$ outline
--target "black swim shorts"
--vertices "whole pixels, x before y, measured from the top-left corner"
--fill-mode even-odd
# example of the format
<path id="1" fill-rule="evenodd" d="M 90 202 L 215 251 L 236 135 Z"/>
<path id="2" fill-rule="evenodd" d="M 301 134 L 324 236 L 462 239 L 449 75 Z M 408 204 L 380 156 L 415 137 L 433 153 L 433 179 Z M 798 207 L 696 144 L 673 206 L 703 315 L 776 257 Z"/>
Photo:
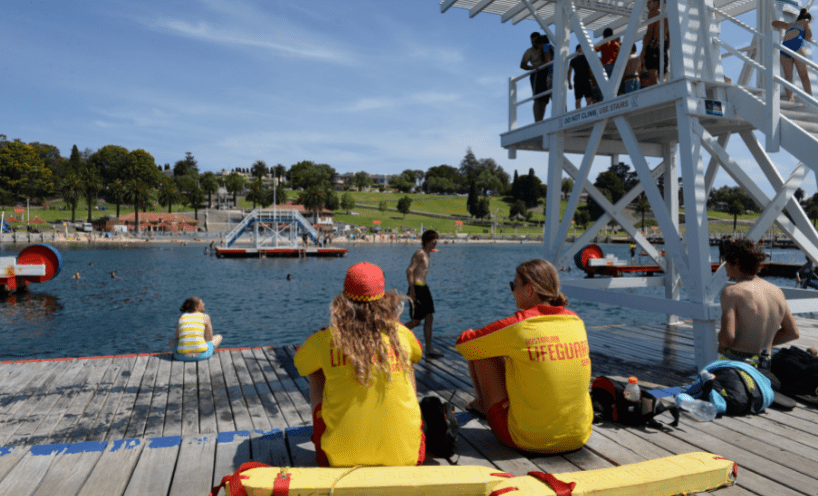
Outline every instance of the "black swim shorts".
<path id="1" fill-rule="evenodd" d="M 659 47 L 648 47 L 645 52 L 645 68 L 648 70 L 659 70 L 660 66 L 660 52 Z M 664 53 L 665 60 L 664 61 L 664 72 L 667 73 L 668 71 L 669 57 L 669 53 L 667 48 Z"/>
<path id="2" fill-rule="evenodd" d="M 411 302 L 410 313 L 411 320 L 422 320 L 429 314 L 433 314 L 435 311 L 434 304 L 431 293 L 427 285 L 414 285 L 415 295 L 415 300 Z"/>
<path id="3" fill-rule="evenodd" d="M 592 98 L 593 95 L 590 80 L 578 81 L 574 79 L 574 86 L 575 100 L 580 100 L 584 98 Z"/>

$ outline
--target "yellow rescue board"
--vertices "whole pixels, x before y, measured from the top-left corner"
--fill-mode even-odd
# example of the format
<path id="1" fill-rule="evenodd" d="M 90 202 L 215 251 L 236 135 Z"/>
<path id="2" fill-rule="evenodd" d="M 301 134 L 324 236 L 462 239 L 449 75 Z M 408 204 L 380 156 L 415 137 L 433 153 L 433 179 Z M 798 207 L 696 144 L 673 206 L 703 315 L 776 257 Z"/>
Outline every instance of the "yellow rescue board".
<path id="1" fill-rule="evenodd" d="M 332 489 L 334 496 L 404 495 L 487 496 L 504 494 L 534 496 L 553 496 L 557 494 L 549 485 L 530 475 L 511 478 L 497 469 L 479 466 L 422 466 L 418 467 L 302 468 L 284 468 L 274 467 L 254 468 L 241 473 L 242 482 L 248 496 L 270 496 L 278 478 L 285 477 L 289 480 L 284 494 L 291 496 L 329 496 Z M 629 496 L 635 494 L 642 496 L 668 496 L 706 491 L 731 484 L 735 481 L 737 468 L 733 462 L 709 453 L 696 452 L 611 468 L 553 475 L 566 484 L 575 483 L 571 496 Z M 224 491 L 230 496 L 228 483 Z"/>
<path id="2" fill-rule="evenodd" d="M 577 483 L 571 492 L 571 496 L 629 496 L 633 495 L 646 496 L 667 496 L 707 491 L 735 483 L 737 468 L 735 463 L 713 454 L 702 452 L 695 452 L 610 468 L 553 475 L 559 480 L 566 483 Z M 507 480 L 496 485 L 490 493 L 533 496 L 555 496 L 557 493 L 544 483 L 530 475 Z M 508 490 L 516 486 L 516 491 Z"/>

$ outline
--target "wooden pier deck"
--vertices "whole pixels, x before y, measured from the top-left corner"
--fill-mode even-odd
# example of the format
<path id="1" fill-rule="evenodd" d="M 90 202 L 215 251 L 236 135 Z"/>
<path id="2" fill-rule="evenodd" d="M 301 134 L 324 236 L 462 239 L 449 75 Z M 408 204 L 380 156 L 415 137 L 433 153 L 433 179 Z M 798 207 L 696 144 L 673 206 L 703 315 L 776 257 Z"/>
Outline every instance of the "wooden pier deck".
<path id="1" fill-rule="evenodd" d="M 175 362 L 167 354 L 2 363 L 0 372 L 0 495 L 115 495 L 158 494 L 203 496 L 225 475 L 233 472 L 241 463 L 252 460 L 280 466 L 315 466 L 306 378 L 298 377 L 292 361 L 294 346 L 220 350 L 209 360 L 196 363 Z M 498 443 L 485 422 L 464 413 L 454 463 L 492 466 L 519 476 L 533 470 L 559 473 L 608 467 L 694 451 L 710 451 L 739 463 L 738 485 L 718 491 L 718 495 L 818 495 L 818 407 L 800 403 L 793 412 L 770 410 L 759 416 L 718 419 L 710 424 L 684 419 L 677 429 L 624 428 L 610 423 L 596 424 L 586 448 L 562 456 L 525 456 Z M 683 385 L 694 372 L 692 332 L 687 324 L 668 327 L 662 324 L 588 329 L 594 375 L 637 376 L 647 388 Z M 422 361 L 415 367 L 419 396 L 439 395 L 462 409 L 473 396 L 466 363 L 454 349 L 452 337 L 436 338 L 436 345 L 445 351 L 444 359 Z M 800 347 L 818 346 L 818 321 L 797 317 L 803 338 L 796 343 Z M 426 464 L 450 464 L 446 459 L 431 459 Z"/>

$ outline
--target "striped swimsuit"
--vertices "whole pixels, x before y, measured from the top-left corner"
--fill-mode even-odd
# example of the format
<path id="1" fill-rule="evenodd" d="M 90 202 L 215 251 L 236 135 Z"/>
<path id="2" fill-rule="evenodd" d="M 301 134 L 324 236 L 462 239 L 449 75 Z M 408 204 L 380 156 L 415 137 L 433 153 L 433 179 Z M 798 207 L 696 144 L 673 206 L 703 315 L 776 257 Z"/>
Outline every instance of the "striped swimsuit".
<path id="1" fill-rule="evenodd" d="M 208 347 L 204 335 L 205 331 L 204 314 L 199 312 L 194 313 L 185 313 L 180 316 L 177 326 L 177 332 L 178 342 L 176 352 L 182 354 L 196 355 L 208 351 Z"/>

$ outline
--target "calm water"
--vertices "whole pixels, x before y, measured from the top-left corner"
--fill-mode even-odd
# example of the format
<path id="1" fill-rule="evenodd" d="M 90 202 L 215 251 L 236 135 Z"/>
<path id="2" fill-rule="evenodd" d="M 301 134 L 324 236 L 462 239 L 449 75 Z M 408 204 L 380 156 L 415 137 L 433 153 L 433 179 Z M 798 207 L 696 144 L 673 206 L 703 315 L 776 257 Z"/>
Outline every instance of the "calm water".
<path id="1" fill-rule="evenodd" d="M 329 302 L 342 289 L 345 272 L 350 265 L 362 261 L 374 262 L 384 270 L 387 287 L 406 292 L 405 269 L 417 246 L 349 246 L 349 253 L 342 259 L 220 259 L 202 254 L 203 246 L 155 246 L 125 249 L 109 248 L 59 249 L 65 262 L 61 274 L 53 280 L 30 286 L 30 293 L 0 298 L 0 335 L 3 341 L 0 359 L 23 357 L 42 358 L 108 355 L 167 351 L 167 339 L 173 335 L 182 302 L 189 296 L 202 296 L 216 332 L 224 335 L 224 347 L 299 344 L 311 333 L 329 323 Z M 461 243 L 441 245 L 433 256 L 428 281 L 436 302 L 435 335 L 455 336 L 467 328 L 477 328 L 514 313 L 514 301 L 508 287 L 517 263 L 541 256 L 542 245 L 518 244 L 479 245 Z M 662 321 L 662 314 L 575 300 L 569 305 L 589 326 Z M 797 250 L 773 250 L 773 261 L 803 262 L 803 255 Z M 628 245 L 603 245 L 604 251 L 627 259 Z M 0 256 L 14 256 L 23 248 L 6 245 L 0 248 Z M 575 270 L 559 273 L 563 279 L 582 278 L 582 272 Z M 632 292 L 663 295 L 662 288 L 644 288 Z M 785 286 L 793 285 L 793 280 L 771 278 L 772 282 Z M 70 279 L 75 272 L 81 272 L 82 280 Z M 116 271 L 119 279 L 112 279 L 109 272 Z M 401 321 L 410 320 L 406 309 Z M 421 325 L 414 332 L 422 338 Z"/>

